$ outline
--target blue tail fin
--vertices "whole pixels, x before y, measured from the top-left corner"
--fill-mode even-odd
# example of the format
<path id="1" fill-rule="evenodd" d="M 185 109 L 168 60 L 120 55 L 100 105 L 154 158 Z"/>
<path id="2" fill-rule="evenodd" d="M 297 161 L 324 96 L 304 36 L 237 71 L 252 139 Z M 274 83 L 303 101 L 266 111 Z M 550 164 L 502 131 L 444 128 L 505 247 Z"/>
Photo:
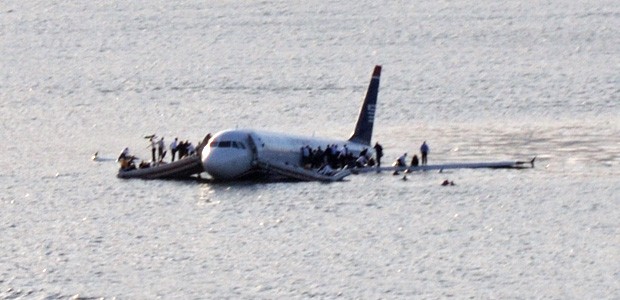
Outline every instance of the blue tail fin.
<path id="1" fill-rule="evenodd" d="M 356 125 L 355 130 L 349 139 L 349 141 L 367 145 L 371 145 L 371 140 L 377 100 L 379 88 L 380 76 L 382 67 L 380 65 L 376 65 L 374 69 L 370 83 L 363 103 L 360 111 Z"/>

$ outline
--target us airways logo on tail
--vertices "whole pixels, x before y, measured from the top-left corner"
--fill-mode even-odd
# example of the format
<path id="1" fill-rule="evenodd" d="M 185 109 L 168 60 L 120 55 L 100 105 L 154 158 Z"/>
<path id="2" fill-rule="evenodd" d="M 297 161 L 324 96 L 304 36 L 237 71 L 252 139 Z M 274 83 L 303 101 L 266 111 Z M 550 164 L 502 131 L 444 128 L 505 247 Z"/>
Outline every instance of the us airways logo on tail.
<path id="1" fill-rule="evenodd" d="M 375 113 L 375 111 L 376 105 L 369 105 L 368 108 L 367 114 L 368 122 L 370 123 L 374 123 Z"/>

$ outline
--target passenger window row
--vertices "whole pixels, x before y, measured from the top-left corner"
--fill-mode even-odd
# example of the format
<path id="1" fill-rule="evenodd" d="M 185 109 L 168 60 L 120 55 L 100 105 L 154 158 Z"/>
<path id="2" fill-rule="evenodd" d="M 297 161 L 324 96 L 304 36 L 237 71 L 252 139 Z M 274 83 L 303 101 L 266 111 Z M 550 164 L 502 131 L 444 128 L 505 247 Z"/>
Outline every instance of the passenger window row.
<path id="1" fill-rule="evenodd" d="M 231 148 L 246 149 L 245 145 L 243 143 L 234 141 L 223 141 L 217 142 L 219 141 L 214 141 L 210 143 L 210 147 L 216 148 L 214 147 L 227 148 Z"/>

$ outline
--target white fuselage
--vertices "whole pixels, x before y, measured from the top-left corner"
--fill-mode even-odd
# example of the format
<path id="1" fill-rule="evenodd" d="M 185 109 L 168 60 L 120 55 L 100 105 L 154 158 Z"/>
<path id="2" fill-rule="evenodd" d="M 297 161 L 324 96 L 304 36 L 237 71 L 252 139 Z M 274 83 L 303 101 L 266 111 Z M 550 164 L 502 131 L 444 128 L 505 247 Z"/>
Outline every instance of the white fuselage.
<path id="1" fill-rule="evenodd" d="M 229 180 L 239 178 L 253 173 L 265 166 L 276 163 L 279 165 L 302 166 L 302 147 L 309 146 L 312 150 L 320 147 L 324 150 L 329 145 L 336 145 L 342 148 L 346 145 L 350 153 L 355 156 L 365 149 L 371 154 L 372 149 L 370 145 L 373 128 L 381 70 L 381 65 L 375 65 L 366 95 L 363 101 L 355 128 L 349 140 L 341 140 L 322 138 L 296 136 L 285 133 L 277 133 L 247 129 L 241 130 L 228 130 L 216 133 L 201 153 L 204 170 L 215 179 Z"/>
<path id="2" fill-rule="evenodd" d="M 372 151 L 370 146 L 344 140 L 297 136 L 279 133 L 246 129 L 240 130 L 228 130 L 216 133 L 202 152 L 204 170 L 215 179 L 228 180 L 239 178 L 251 174 L 256 171 L 255 166 L 256 161 L 282 163 L 300 166 L 302 158 L 302 147 L 308 146 L 313 149 L 321 148 L 325 149 L 327 145 L 337 145 L 342 149 L 346 144 L 349 151 L 355 156 L 365 149 Z"/>

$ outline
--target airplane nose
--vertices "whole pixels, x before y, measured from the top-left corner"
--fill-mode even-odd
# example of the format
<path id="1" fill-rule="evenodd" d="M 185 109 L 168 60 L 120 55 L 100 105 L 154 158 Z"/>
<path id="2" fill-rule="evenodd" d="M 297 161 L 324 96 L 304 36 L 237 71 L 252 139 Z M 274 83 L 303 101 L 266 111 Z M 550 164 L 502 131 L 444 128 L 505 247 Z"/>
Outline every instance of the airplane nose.
<path id="1" fill-rule="evenodd" d="M 233 179 L 242 175 L 251 169 L 251 156 L 243 151 L 238 151 L 237 149 L 219 148 L 213 148 L 215 149 L 203 150 L 203 165 L 206 172 L 215 179 Z"/>

